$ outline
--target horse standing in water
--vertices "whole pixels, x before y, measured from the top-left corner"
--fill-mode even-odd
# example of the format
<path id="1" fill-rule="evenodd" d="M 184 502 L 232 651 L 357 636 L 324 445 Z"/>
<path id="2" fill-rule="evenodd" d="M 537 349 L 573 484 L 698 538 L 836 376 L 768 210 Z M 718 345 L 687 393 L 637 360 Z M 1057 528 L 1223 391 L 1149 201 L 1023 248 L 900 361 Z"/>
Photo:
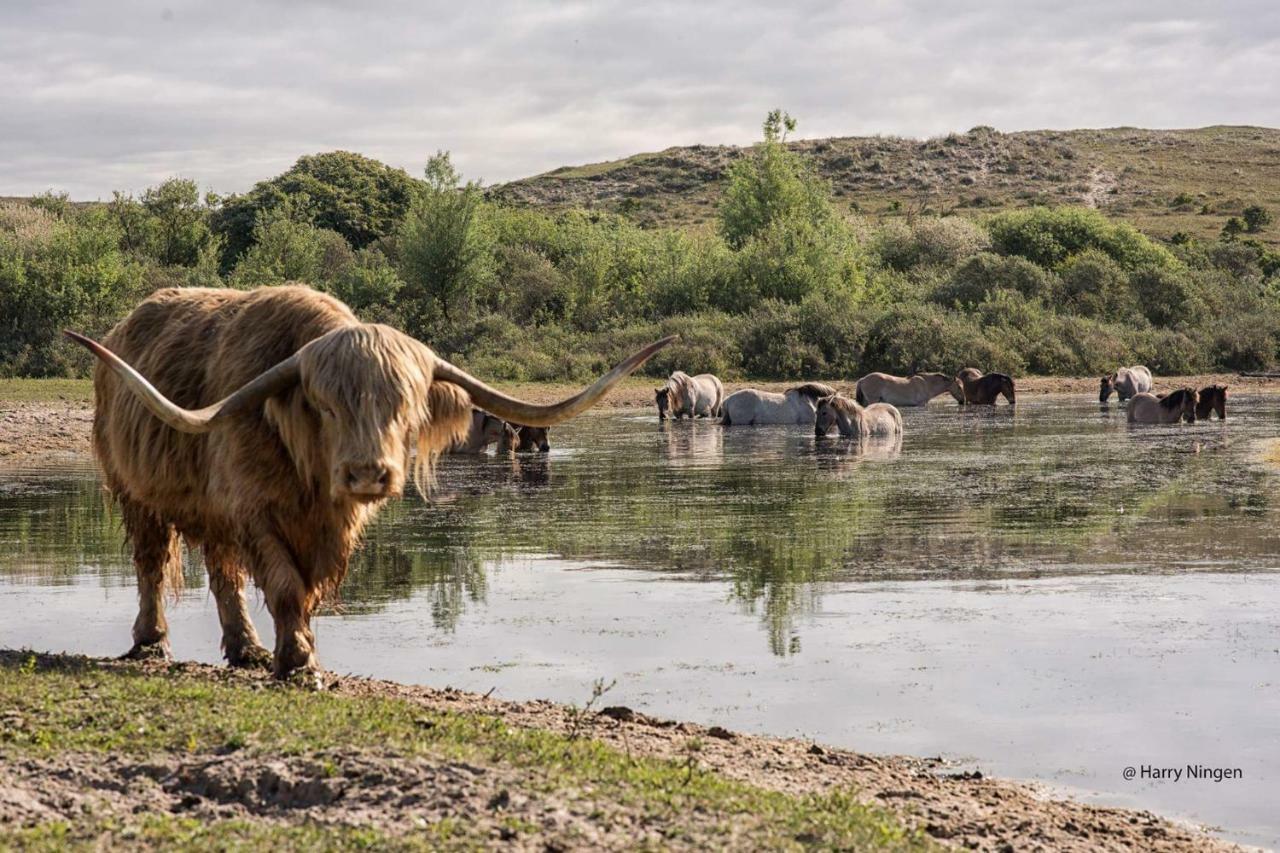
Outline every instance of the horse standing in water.
<path id="1" fill-rule="evenodd" d="M 1144 366 L 1138 365 L 1130 367 L 1122 367 L 1112 374 L 1102 377 L 1100 381 L 1099 403 L 1106 403 L 1113 392 L 1116 393 L 1120 402 L 1125 402 L 1137 394 L 1151 391 L 1153 383 L 1152 375 L 1149 369 Z"/>
<path id="2" fill-rule="evenodd" d="M 995 405 L 998 396 L 1003 395 L 1011 406 L 1017 402 L 1013 378 L 1005 374 L 997 373 L 983 374 L 975 368 L 964 368 L 956 377 L 963 391 L 962 404 Z"/>
<path id="3" fill-rule="evenodd" d="M 927 404 L 931 399 L 949 391 L 957 402 L 964 403 L 963 391 L 957 378 L 941 373 L 918 373 L 905 378 L 878 372 L 873 372 L 861 378 L 856 385 L 855 398 L 857 403 L 864 406 L 874 403 L 885 403 L 897 406 L 918 406 Z"/>
<path id="4" fill-rule="evenodd" d="M 1148 392 L 1140 393 L 1130 399 L 1127 414 L 1128 423 L 1144 423 L 1163 424 L 1176 423 L 1185 418 L 1189 422 L 1194 423 L 1197 415 L 1196 410 L 1199 399 L 1198 392 L 1191 388 L 1183 388 L 1166 395 L 1157 396 Z"/>
<path id="5" fill-rule="evenodd" d="M 885 403 L 877 403 L 864 407 L 855 401 L 840 395 L 833 395 L 819 399 L 815 417 L 815 432 L 818 437 L 826 436 L 833 425 L 837 427 L 842 437 L 862 438 L 872 436 L 900 436 L 903 430 L 901 413 L 893 406 Z"/>
<path id="6" fill-rule="evenodd" d="M 1199 398 L 1196 408 L 1196 418 L 1203 420 L 1209 420 L 1215 411 L 1221 421 L 1226 419 L 1227 386 L 1211 385 L 1199 390 Z"/>
<path id="7" fill-rule="evenodd" d="M 810 382 L 792 388 L 783 393 L 769 392 L 756 389 L 742 389 L 728 396 L 722 406 L 722 424 L 726 426 L 787 424 L 785 425 L 813 425 L 818 399 L 836 395 L 836 389 L 822 383 Z"/>
<path id="8" fill-rule="evenodd" d="M 659 420 L 665 420 L 669 416 L 676 420 L 686 415 L 690 418 L 719 416 L 724 398 L 724 389 L 720 380 L 713 374 L 702 374 L 692 377 L 681 371 L 674 371 L 663 386 L 655 391 L 655 402 L 658 409 Z"/>

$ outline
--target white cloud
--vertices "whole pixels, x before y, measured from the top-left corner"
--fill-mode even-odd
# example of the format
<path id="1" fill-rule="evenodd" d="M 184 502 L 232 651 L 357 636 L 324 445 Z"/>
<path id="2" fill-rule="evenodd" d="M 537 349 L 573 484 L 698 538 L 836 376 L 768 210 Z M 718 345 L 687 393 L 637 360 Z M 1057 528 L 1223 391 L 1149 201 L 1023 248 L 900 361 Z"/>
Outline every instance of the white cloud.
<path id="1" fill-rule="evenodd" d="M 175 173 L 222 192 L 241 190 L 284 169 L 300 155 L 342 146 L 418 172 L 431 152 L 449 148 L 466 175 L 496 181 L 677 144 L 751 142 L 767 109 L 782 105 L 800 119 L 801 136 L 877 133 L 926 136 L 988 123 L 1005 130 L 1126 125 L 1181 127 L 1218 123 L 1280 125 L 1280 6 L 1268 0 L 1217 3 L 1014 0 L 822 2 L 581 2 L 365 3 L 233 2 L 103 3 L 70 0 L 37 4 L 6 4 L 0 12 L 0 194 L 25 194 L 57 187 L 79 198 L 106 197 L 114 189 L 137 191 Z"/>

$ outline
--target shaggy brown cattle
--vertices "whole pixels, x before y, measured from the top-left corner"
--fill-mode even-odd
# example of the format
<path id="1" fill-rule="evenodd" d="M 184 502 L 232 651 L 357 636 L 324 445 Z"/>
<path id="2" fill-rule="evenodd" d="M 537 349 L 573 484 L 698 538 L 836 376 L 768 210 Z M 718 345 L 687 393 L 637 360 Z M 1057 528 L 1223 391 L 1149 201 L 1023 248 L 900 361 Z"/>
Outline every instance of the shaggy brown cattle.
<path id="1" fill-rule="evenodd" d="M 273 666 L 278 677 L 318 670 L 310 618 L 317 605 L 342 582 L 361 531 L 385 499 L 400 495 L 411 477 L 425 494 L 437 455 L 467 432 L 473 404 L 502 418 L 546 427 L 582 412 L 673 338 L 647 346 L 577 396 L 543 407 L 507 397 L 437 356 L 427 346 L 388 326 L 362 323 L 339 301 L 299 285 L 252 290 L 166 289 L 151 295 L 109 333 L 103 346 L 69 331 L 101 360 L 95 373 L 94 448 L 121 513 L 133 551 L 141 601 L 129 656 L 169 655 L 163 593 L 181 582 L 180 538 L 202 547 L 223 631 L 223 651 L 232 666 L 262 664 L 270 660 L 248 616 L 244 580 L 250 575 L 262 591 L 277 631 Z"/>

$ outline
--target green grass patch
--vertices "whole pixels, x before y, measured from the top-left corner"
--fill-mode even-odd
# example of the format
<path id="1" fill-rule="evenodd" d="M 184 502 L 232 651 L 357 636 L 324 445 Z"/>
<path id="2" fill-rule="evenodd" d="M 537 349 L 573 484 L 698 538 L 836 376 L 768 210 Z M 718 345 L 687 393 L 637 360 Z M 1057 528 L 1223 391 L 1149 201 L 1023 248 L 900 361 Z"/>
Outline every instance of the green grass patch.
<path id="1" fill-rule="evenodd" d="M 12 401 L 21 402 L 49 402 L 67 400 L 87 403 L 92 401 L 93 395 L 92 381 L 88 379 L 52 379 L 0 378 L 0 402 Z"/>
<path id="2" fill-rule="evenodd" d="M 628 804 L 670 830 L 666 837 L 678 842 L 685 817 L 696 814 L 704 832 L 709 821 L 726 832 L 744 819 L 759 827 L 761 846 L 812 845 L 847 848 L 921 849 L 927 842 L 904 829 L 889 813 L 860 804 L 849 791 L 796 797 L 755 787 L 699 768 L 699 743 L 692 738 L 682 761 L 633 757 L 593 739 L 513 726 L 497 715 L 435 711 L 402 699 L 351 697 L 230 678 L 214 679 L 175 667 L 166 674 L 27 656 L 0 657 L 0 702 L 9 723 L 0 733 L 0 756 L 51 756 L 61 752 L 99 752 L 142 757 L 159 753 L 196 755 L 232 751 L 271 757 L 359 749 L 404 756 L 502 766 L 520 770 L 527 792 L 585 791 L 601 802 Z M 154 825 L 130 825 L 129 831 L 156 834 L 156 845 L 208 847 L 311 846 L 306 827 L 265 827 L 234 824 L 193 826 L 168 820 Z M 56 846 L 60 829 L 51 824 L 6 839 L 21 846 Z M 437 834 L 396 841 L 430 846 L 442 840 Z M 362 846 L 355 835 L 343 846 Z M 0 830 L 0 848 L 7 842 Z"/>

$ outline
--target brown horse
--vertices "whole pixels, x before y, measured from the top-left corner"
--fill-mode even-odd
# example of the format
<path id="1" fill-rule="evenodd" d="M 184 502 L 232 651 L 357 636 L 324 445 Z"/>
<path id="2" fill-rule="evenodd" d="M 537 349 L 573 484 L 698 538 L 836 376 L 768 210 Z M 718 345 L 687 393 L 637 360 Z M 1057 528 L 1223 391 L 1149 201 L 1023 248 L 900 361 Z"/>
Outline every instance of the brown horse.
<path id="1" fill-rule="evenodd" d="M 1016 403 L 1014 380 L 1006 374 L 996 373 L 983 374 L 975 368 L 964 368 L 956 377 L 960 384 L 964 395 L 962 404 L 995 405 L 998 396 L 1003 395 L 1011 405 Z"/>
<path id="2" fill-rule="evenodd" d="M 1196 407 L 1196 418 L 1208 421 L 1215 410 L 1220 420 L 1225 420 L 1226 414 L 1227 386 L 1212 385 L 1204 388 L 1199 392 L 1199 400 Z"/>
<path id="3" fill-rule="evenodd" d="M 1128 423 L 1176 423 L 1185 418 L 1189 422 L 1195 423 L 1199 393 L 1193 388 L 1182 388 L 1167 394 L 1155 395 L 1148 392 L 1140 393 L 1130 399 L 1127 414 Z"/>
<path id="4" fill-rule="evenodd" d="M 507 423 L 506 429 L 498 441 L 498 453 L 504 453 L 549 452 L 548 428 Z"/>

